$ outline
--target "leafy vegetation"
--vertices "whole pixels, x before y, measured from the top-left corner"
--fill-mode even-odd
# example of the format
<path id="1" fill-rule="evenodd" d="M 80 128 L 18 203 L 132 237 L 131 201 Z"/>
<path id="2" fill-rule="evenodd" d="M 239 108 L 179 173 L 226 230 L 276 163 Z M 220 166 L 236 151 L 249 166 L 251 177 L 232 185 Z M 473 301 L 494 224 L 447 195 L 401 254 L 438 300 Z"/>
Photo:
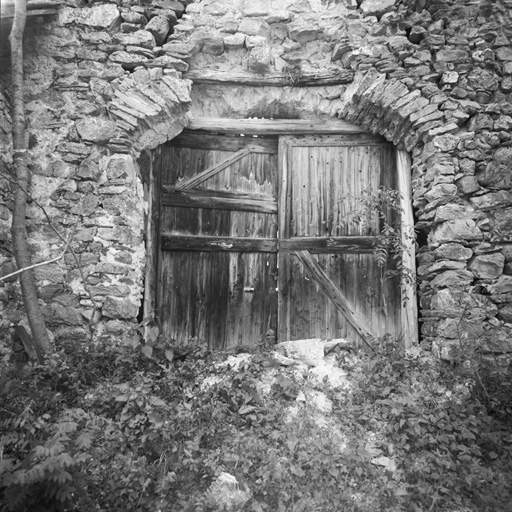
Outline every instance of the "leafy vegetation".
<path id="1" fill-rule="evenodd" d="M 470 365 L 445 366 L 417 347 L 405 353 L 394 342 L 384 341 L 378 354 L 356 354 L 340 349 L 334 359 L 347 373 L 347 383 L 334 388 L 327 379 L 317 380 L 306 367 L 281 365 L 270 351 L 212 354 L 198 345 L 171 347 L 155 339 L 148 349 L 137 341 L 123 348 L 63 345 L 44 365 L 15 368 L 5 360 L 0 387 L 0 508 L 1 512 L 44 511 L 214 511 L 223 509 L 212 483 L 223 471 L 235 476 L 247 498 L 234 510 L 261 511 L 497 511 L 509 511 L 512 475 L 512 403 L 510 370 L 497 374 L 485 371 L 478 383 Z M 329 406 L 322 407 L 314 396 L 323 396 Z"/>

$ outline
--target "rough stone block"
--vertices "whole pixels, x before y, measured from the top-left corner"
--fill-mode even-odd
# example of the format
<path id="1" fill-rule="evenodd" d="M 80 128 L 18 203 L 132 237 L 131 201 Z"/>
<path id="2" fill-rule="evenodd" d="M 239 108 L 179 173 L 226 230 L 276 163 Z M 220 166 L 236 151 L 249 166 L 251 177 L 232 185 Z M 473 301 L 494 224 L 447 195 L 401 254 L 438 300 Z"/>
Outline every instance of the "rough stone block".
<path id="1" fill-rule="evenodd" d="M 512 194 L 507 191 L 503 190 L 498 192 L 485 194 L 481 196 L 473 197 L 470 200 L 473 205 L 481 210 L 490 210 L 495 209 L 501 207 L 508 206 L 512 205 Z"/>
<path id="2" fill-rule="evenodd" d="M 119 64 L 129 69 L 132 69 L 138 66 L 142 65 L 147 62 L 148 58 L 142 55 L 128 52 L 126 51 L 117 51 L 110 55 L 110 61 L 114 63 Z"/>
<path id="3" fill-rule="evenodd" d="M 490 292 L 494 295 L 496 295 L 512 293 L 512 276 L 506 275 L 501 275 L 498 279 L 496 283 L 487 287 Z"/>
<path id="4" fill-rule="evenodd" d="M 81 143 L 69 142 L 65 142 L 58 145 L 56 149 L 61 154 L 62 158 L 65 162 L 75 163 L 79 163 L 89 155 L 92 151 L 91 147 Z"/>
<path id="5" fill-rule="evenodd" d="M 98 206 L 99 202 L 98 197 L 93 194 L 87 194 L 78 204 L 74 204 L 70 211 L 70 213 L 79 215 L 88 216 L 92 215 L 96 210 Z"/>
<path id="6" fill-rule="evenodd" d="M 247 35 L 252 36 L 262 36 L 266 38 L 270 35 L 271 30 L 269 25 L 265 21 L 249 18 L 244 18 L 241 22 L 238 28 L 238 31 Z"/>
<path id="7" fill-rule="evenodd" d="M 464 270 L 466 267 L 466 263 L 461 261 L 444 260 L 446 261 L 438 261 L 430 266 L 426 269 L 425 274 L 432 274 L 440 272 L 444 272 L 450 270 Z"/>
<path id="8" fill-rule="evenodd" d="M 375 16 L 379 17 L 388 12 L 391 12 L 394 8 L 397 0 L 363 0 L 360 7 L 365 16 Z"/>
<path id="9" fill-rule="evenodd" d="M 500 233 L 506 240 L 510 240 L 512 231 L 512 208 L 502 208 L 504 209 L 499 209 L 493 212 L 494 222 L 494 227 L 497 231 L 497 233 Z"/>
<path id="10" fill-rule="evenodd" d="M 507 115 L 500 115 L 494 122 L 494 130 L 502 130 L 507 131 L 511 129 L 512 127 L 512 117 Z"/>
<path id="11" fill-rule="evenodd" d="M 504 306 L 500 307 L 499 310 L 497 317 L 501 320 L 508 323 L 512 323 L 512 303 L 509 303 Z"/>
<path id="12" fill-rule="evenodd" d="M 126 11 L 121 14 L 121 16 L 124 22 L 131 24 L 141 25 L 145 25 L 148 21 L 146 16 L 143 14 L 138 12 L 132 11 Z"/>
<path id="13" fill-rule="evenodd" d="M 176 58 L 186 59 L 190 58 L 193 54 L 194 50 L 194 45 L 186 42 L 178 41 L 171 41 L 163 45 L 163 50 L 167 53 Z"/>
<path id="14" fill-rule="evenodd" d="M 335 45 L 331 55 L 331 61 L 335 61 L 339 59 L 345 54 L 352 51 L 352 48 L 347 39 L 347 41 L 346 42 L 342 42 Z"/>
<path id="15" fill-rule="evenodd" d="M 479 317 L 487 316 L 495 314 L 497 308 L 486 296 L 469 293 L 469 292 L 456 287 L 454 288 L 445 288 L 435 291 L 432 296 L 430 305 L 430 309 L 447 312 L 452 317 L 460 316 L 465 310 L 469 311 L 478 312 Z"/>
<path id="16" fill-rule="evenodd" d="M 137 316 L 139 308 L 139 304 L 134 304 L 130 298 L 118 298 L 107 296 L 102 308 L 102 314 L 108 318 L 119 319 L 135 319 Z"/>
<path id="17" fill-rule="evenodd" d="M 455 71 L 448 71 L 444 72 L 441 78 L 440 85 L 448 85 L 453 86 L 457 84 L 459 80 L 459 75 L 460 74 Z"/>
<path id="18" fill-rule="evenodd" d="M 499 48 L 496 50 L 496 56 L 498 60 L 505 61 L 512 61 L 512 47 L 508 46 L 504 46 Z"/>
<path id="19" fill-rule="evenodd" d="M 432 288 L 440 288 L 463 287 L 471 284 L 474 278 L 473 273 L 466 270 L 459 269 L 461 270 L 449 270 L 437 275 L 431 282 Z"/>
<path id="20" fill-rule="evenodd" d="M 148 61 L 144 63 L 145 67 L 150 69 L 155 68 L 161 68 L 167 70 L 174 70 L 182 72 L 188 72 L 189 66 L 184 60 L 167 55 L 164 55 Z"/>
<path id="21" fill-rule="evenodd" d="M 112 137 L 116 136 L 117 128 L 116 123 L 106 118 L 94 117 L 80 120 L 76 124 L 77 131 L 80 137 L 84 140 L 100 144 L 104 144 Z"/>
<path id="22" fill-rule="evenodd" d="M 484 91 L 488 92 L 497 91 L 499 83 L 499 78 L 497 74 L 491 70 L 479 68 L 473 68 L 468 75 L 467 79 L 470 86 L 476 91 Z M 484 102 L 489 104 L 489 101 Z"/>
<path id="23" fill-rule="evenodd" d="M 449 152 L 454 150 L 457 146 L 459 138 L 453 135 L 448 134 L 444 135 L 441 135 L 434 138 L 433 141 L 434 146 L 438 148 L 442 151 Z"/>
<path id="24" fill-rule="evenodd" d="M 320 27 L 315 26 L 310 23 L 305 23 L 300 21 L 298 22 L 293 22 L 288 25 L 288 30 L 290 39 L 298 42 L 302 44 L 319 39 L 323 31 Z"/>
<path id="25" fill-rule="evenodd" d="M 274 6 L 272 6 L 270 0 L 260 0 L 256 1 L 252 0 L 243 0 L 241 11 L 244 16 L 251 17 L 262 17 L 266 16 L 273 10 Z"/>
<path id="26" fill-rule="evenodd" d="M 80 325 L 84 323 L 84 319 L 81 313 L 81 310 L 75 307 L 64 306 L 59 304 L 53 304 L 47 311 L 47 320 L 49 323 L 60 324 L 75 326 Z"/>
<path id="27" fill-rule="evenodd" d="M 265 19 L 265 21 L 269 24 L 281 23 L 285 23 L 291 21 L 292 17 L 292 15 L 289 11 L 285 10 L 273 10 Z"/>
<path id="28" fill-rule="evenodd" d="M 429 191 L 424 194 L 425 198 L 429 201 L 434 201 L 439 199 L 444 198 L 456 197 L 457 193 L 457 188 L 454 184 L 450 184 L 444 183 L 446 184 L 439 184 L 432 187 Z"/>
<path id="29" fill-rule="evenodd" d="M 503 146 L 498 148 L 495 152 L 492 159 L 486 167 L 484 171 L 477 173 L 477 178 L 480 185 L 484 187 L 501 188 L 511 188 L 512 184 L 512 175 L 510 171 L 510 162 L 512 162 L 512 147 Z"/>
<path id="30" fill-rule="evenodd" d="M 477 226 L 474 220 L 470 219 L 460 219 L 445 222 L 433 229 L 429 236 L 429 240 L 432 246 L 436 246 L 442 243 L 453 242 L 460 242 L 476 240 L 481 240 L 483 236 L 481 231 Z"/>
<path id="31" fill-rule="evenodd" d="M 472 206 L 459 204 L 450 203 L 450 204 L 441 205 L 436 209 L 435 216 L 435 222 L 442 222 L 451 220 L 462 219 L 475 219 L 478 215 Z"/>
<path id="32" fill-rule="evenodd" d="M 456 243 L 448 243 L 442 245 L 435 249 L 434 254 L 436 258 L 443 259 L 448 259 L 458 261 L 466 261 L 472 257 L 473 253 L 472 249 Z"/>
<path id="33" fill-rule="evenodd" d="M 271 65 L 272 61 L 272 54 L 270 46 L 255 46 L 250 52 L 248 63 L 249 63 L 249 68 L 254 72 L 263 74 L 268 71 Z"/>
<path id="34" fill-rule="evenodd" d="M 245 45 L 248 50 L 250 50 L 258 46 L 264 46 L 268 44 L 267 38 L 263 36 L 247 36 L 245 41 Z"/>
<path id="35" fill-rule="evenodd" d="M 229 50 L 238 50 L 243 48 L 246 39 L 246 35 L 241 33 L 237 33 L 224 37 L 224 43 L 225 47 Z"/>
<path id="36" fill-rule="evenodd" d="M 140 46 L 144 48 L 151 49 L 155 47 L 156 45 L 155 39 L 152 33 L 146 30 L 139 30 L 135 32 L 128 34 L 115 34 L 113 40 L 125 46 L 133 45 L 131 46 Z"/>
<path id="37" fill-rule="evenodd" d="M 503 272 L 505 259 L 502 253 L 491 253 L 489 254 L 483 254 L 475 257 L 468 263 L 468 268 L 473 271 L 476 277 L 482 279 L 493 279 L 499 277 Z"/>
<path id="38" fill-rule="evenodd" d="M 276 348 L 285 355 L 291 358 L 299 360 L 304 363 L 311 366 L 318 366 L 324 357 L 324 343 L 319 339 L 308 339 L 304 340 L 287 341 L 279 343 Z"/>
<path id="39" fill-rule="evenodd" d="M 468 127 L 469 131 L 488 130 L 493 129 L 494 122 L 491 116 L 487 114 L 478 114 L 470 119 Z"/>
<path id="40" fill-rule="evenodd" d="M 461 194 L 468 195 L 466 194 L 471 194 L 479 190 L 480 186 L 475 176 L 466 176 L 456 181 L 456 185 Z"/>
<path id="41" fill-rule="evenodd" d="M 121 17 L 118 9 L 116 5 L 112 3 L 103 3 L 101 4 L 95 4 L 90 7 L 80 8 L 63 7 L 59 12 L 59 22 L 64 25 L 75 23 L 95 28 L 101 28 L 112 29 L 121 22 Z"/>
<path id="42" fill-rule="evenodd" d="M 449 49 L 445 50 L 441 50 L 436 53 L 436 61 L 441 62 L 460 62 L 469 58 L 469 54 L 466 50 L 454 49 Z"/>
<path id="43" fill-rule="evenodd" d="M 145 27 L 145 30 L 151 33 L 154 37 L 157 46 L 161 46 L 165 41 L 170 29 L 170 25 L 166 16 L 159 15 L 152 18 Z"/>

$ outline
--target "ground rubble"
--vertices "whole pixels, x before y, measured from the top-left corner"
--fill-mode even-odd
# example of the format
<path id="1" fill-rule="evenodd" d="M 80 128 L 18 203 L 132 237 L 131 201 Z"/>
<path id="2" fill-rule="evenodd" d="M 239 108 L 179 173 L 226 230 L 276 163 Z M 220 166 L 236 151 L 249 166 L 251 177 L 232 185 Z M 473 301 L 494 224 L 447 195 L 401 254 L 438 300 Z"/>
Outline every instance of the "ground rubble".
<path id="1" fill-rule="evenodd" d="M 323 390 L 327 386 L 338 394 L 350 394 L 350 384 L 347 371 L 340 367 L 335 353 L 340 350 L 351 350 L 351 343 L 344 339 L 328 340 L 316 339 L 280 342 L 268 355 L 276 364 L 270 364 L 259 380 L 257 387 L 258 395 L 264 403 L 278 377 L 283 375 L 292 380 L 298 389 L 294 403 L 286 407 L 285 421 L 291 423 L 299 414 L 306 415 L 322 432 L 336 440 L 341 451 L 346 447 L 346 440 L 340 427 L 332 414 L 333 406 L 332 401 Z M 239 482 L 235 476 L 223 471 L 213 481 L 205 496 L 207 505 L 215 510 L 235 512 L 242 510 L 246 502 L 250 500 L 252 493 L 245 483 Z M 218 369 L 227 369 L 236 370 L 254 356 L 250 352 L 230 356 L 225 360 L 217 364 Z M 211 375 L 204 380 L 201 387 L 205 389 L 231 377 L 229 371 L 216 375 Z M 251 413 L 251 406 L 247 406 L 238 413 Z"/>

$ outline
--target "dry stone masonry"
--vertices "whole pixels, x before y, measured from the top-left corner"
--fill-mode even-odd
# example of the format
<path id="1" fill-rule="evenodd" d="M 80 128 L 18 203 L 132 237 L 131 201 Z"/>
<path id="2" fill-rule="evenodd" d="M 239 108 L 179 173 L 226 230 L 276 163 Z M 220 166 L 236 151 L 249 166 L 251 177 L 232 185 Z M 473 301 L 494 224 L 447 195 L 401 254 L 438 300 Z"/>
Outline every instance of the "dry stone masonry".
<path id="1" fill-rule="evenodd" d="M 140 311 L 146 254 L 144 237 L 148 187 L 138 162 L 140 155 L 177 136 L 193 116 L 242 118 L 261 117 L 347 120 L 383 137 L 411 153 L 413 193 L 419 244 L 418 271 L 422 341 L 445 358 L 466 339 L 478 341 L 484 351 L 511 352 L 512 326 L 512 42 L 512 0 L 243 0 L 78 2 L 67 0 L 54 17 L 29 24 L 26 47 L 27 71 L 26 100 L 31 151 L 32 193 L 61 232 L 73 239 L 71 246 L 80 259 L 80 269 L 70 253 L 62 261 L 36 270 L 48 324 L 57 337 L 71 334 L 86 340 L 88 319 L 92 318 L 95 339 L 128 333 Z M 46 223 L 41 210 L 34 202 L 29 209 L 29 230 L 36 263 L 60 254 L 63 243 Z M 18 287 L 11 281 L 0 288 L 0 306 L 5 332 L 21 319 Z M 1 179 L 5 199 L 0 206 L 2 273 L 13 268 L 9 250 L 9 182 Z M 8 73 L 4 73 L 0 101 L 0 143 L 10 148 Z M 0 163 L 3 176 L 11 170 L 10 152 L 4 151 Z M 2 68 L 8 69 L 7 55 L 2 54 Z"/>

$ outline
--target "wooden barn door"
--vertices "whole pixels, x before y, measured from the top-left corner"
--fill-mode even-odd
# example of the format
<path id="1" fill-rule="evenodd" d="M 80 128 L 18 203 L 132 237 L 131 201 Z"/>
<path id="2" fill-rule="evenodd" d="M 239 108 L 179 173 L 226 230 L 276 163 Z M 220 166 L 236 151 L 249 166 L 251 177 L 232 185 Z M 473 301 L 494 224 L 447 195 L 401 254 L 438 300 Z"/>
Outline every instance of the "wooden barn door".
<path id="1" fill-rule="evenodd" d="M 160 149 L 158 167 L 162 174 L 160 240 L 156 310 L 165 337 L 183 342 L 195 337 L 218 349 L 241 345 L 256 345 L 273 336 L 279 341 L 313 338 L 348 338 L 360 343 L 388 333 L 395 337 L 405 336 L 405 344 L 416 342 L 416 308 L 413 284 L 408 304 L 404 306 L 404 293 L 396 278 L 388 279 L 385 272 L 393 268 L 390 261 L 379 267 L 376 252 L 383 222 L 377 213 L 368 208 L 381 189 L 388 191 L 397 188 L 402 192 L 403 219 L 412 226 L 408 169 L 399 172 L 405 157 L 384 139 L 359 133 L 348 135 L 286 135 L 291 129 L 312 129 L 306 121 L 245 120 L 235 123 L 230 133 L 228 120 L 205 120 L 216 128 L 226 124 L 224 135 L 192 130 L 186 132 Z M 407 265 L 414 265 L 413 238 L 405 238 L 404 242 L 410 246 Z M 329 124 L 314 125 L 315 130 L 330 130 Z M 241 130 L 251 133 L 251 127 L 258 136 L 240 136 Z"/>
<path id="2" fill-rule="evenodd" d="M 395 148 L 383 139 L 370 136 L 313 136 L 281 137 L 280 145 L 282 184 L 280 202 L 279 305 L 279 339 L 346 338 L 361 342 L 363 338 L 368 341 L 388 333 L 397 337 L 403 334 L 401 322 L 401 294 L 398 278 L 388 279 L 385 271 L 391 269 L 389 261 L 384 267 L 378 265 L 375 250 L 381 232 L 383 221 L 372 208 L 377 197 L 388 194 L 389 190 L 397 188 Z M 394 215 L 388 210 L 387 216 Z"/>
<path id="3" fill-rule="evenodd" d="M 277 139 L 201 134 L 188 132 L 162 147 L 159 166 L 163 174 L 163 189 L 161 195 L 161 244 L 157 306 L 157 313 L 165 337 L 182 342 L 195 338 L 208 343 L 211 348 L 220 349 L 238 345 L 254 345 L 265 340 L 266 336 L 277 331 Z"/>

